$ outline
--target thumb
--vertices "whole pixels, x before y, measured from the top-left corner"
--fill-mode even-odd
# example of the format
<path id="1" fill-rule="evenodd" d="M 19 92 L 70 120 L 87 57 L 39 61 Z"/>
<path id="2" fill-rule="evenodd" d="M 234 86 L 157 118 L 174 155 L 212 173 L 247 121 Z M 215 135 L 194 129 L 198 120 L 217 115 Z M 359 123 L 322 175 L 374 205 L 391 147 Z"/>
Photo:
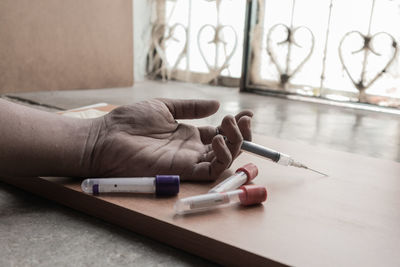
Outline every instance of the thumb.
<path id="1" fill-rule="evenodd" d="M 164 103 L 168 108 L 171 113 L 175 119 L 194 119 L 206 117 L 211 115 L 215 113 L 219 108 L 219 102 L 214 100 L 187 100 L 165 99 L 157 99 Z"/>

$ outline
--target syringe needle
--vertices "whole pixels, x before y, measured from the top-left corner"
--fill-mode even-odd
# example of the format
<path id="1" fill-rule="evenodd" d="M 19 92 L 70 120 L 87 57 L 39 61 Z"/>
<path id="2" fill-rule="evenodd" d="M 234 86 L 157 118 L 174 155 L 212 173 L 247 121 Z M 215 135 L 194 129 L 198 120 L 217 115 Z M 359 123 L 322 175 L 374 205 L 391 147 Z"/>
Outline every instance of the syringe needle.
<path id="1" fill-rule="evenodd" d="M 311 168 L 307 167 L 304 167 L 307 169 L 322 175 L 327 177 L 330 176 L 326 174 Z"/>
<path id="2" fill-rule="evenodd" d="M 324 176 L 328 177 L 329 175 L 326 174 L 311 168 L 310 168 L 307 166 L 299 162 L 295 161 L 293 161 L 291 165 L 292 166 L 302 168 L 315 172 Z"/>

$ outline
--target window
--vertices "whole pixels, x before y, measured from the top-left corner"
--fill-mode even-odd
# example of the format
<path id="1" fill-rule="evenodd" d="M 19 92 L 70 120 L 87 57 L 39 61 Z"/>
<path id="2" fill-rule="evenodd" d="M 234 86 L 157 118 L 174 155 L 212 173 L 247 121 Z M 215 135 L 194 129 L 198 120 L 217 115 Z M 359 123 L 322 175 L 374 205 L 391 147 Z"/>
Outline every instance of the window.
<path id="1" fill-rule="evenodd" d="M 158 75 L 165 79 L 175 79 L 187 81 L 207 83 L 211 82 L 216 83 L 218 78 L 223 76 L 232 78 L 238 82 L 241 74 L 243 47 L 243 37 L 245 18 L 246 1 L 231 1 L 181 0 L 171 1 L 157 1 L 155 8 L 155 19 L 153 19 L 151 57 L 149 69 L 154 75 Z"/>
<path id="2" fill-rule="evenodd" d="M 314 100 L 332 100 L 338 103 L 357 102 L 372 104 L 379 106 L 400 108 L 400 85 L 399 48 L 398 41 L 400 37 L 400 5 L 399 1 L 381 0 L 262 0 L 242 1 L 220 0 L 158 0 L 155 8 L 156 18 L 153 24 L 150 72 L 163 78 L 206 83 L 224 83 L 224 78 L 228 77 L 237 84 L 239 77 L 243 79 L 242 90 L 280 94 L 286 96 L 299 96 L 303 99 Z"/>

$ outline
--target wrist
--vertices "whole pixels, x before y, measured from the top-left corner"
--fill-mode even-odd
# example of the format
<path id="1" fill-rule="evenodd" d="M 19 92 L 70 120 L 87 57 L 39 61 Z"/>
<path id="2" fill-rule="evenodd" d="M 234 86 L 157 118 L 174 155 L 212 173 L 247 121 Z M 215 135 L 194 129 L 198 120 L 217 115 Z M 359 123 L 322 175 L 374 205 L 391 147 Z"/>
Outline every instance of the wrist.
<path id="1" fill-rule="evenodd" d="M 59 176 L 82 177 L 88 176 L 89 168 L 86 158 L 86 149 L 90 142 L 90 134 L 93 123 L 92 119 L 80 119 L 64 118 L 59 120 L 60 124 L 52 127 L 58 128 L 58 143 L 57 147 L 59 148 L 58 152 L 53 153 L 53 158 L 49 158 L 49 164 L 53 164 L 54 168 L 51 172 L 51 175 Z M 63 132 L 63 134 L 59 133 Z"/>
<path id="2" fill-rule="evenodd" d="M 85 141 L 79 145 L 78 151 L 82 152 L 79 155 L 79 170 L 80 168 L 79 176 L 84 177 L 94 177 L 98 176 L 100 177 L 97 171 L 96 160 L 98 158 L 99 148 L 103 142 L 104 122 L 104 117 L 94 119 L 86 120 L 86 125 L 81 126 L 85 130 L 77 135 Z"/>

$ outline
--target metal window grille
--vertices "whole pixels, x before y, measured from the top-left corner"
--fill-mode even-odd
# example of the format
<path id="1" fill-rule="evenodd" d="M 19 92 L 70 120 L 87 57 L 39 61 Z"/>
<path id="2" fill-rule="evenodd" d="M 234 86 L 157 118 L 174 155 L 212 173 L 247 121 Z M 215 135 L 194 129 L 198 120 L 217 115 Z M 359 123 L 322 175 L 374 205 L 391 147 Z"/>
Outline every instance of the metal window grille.
<path id="1" fill-rule="evenodd" d="M 284 94 L 285 95 L 309 96 L 297 98 L 308 100 L 326 100 L 330 102 L 366 103 L 381 106 L 400 108 L 400 78 L 398 44 L 400 19 L 399 4 L 393 1 L 383 0 L 373 0 L 369 1 L 353 0 L 344 1 L 338 0 L 301 1 L 291 0 L 274 1 L 270 0 L 261 1 L 254 0 L 249 3 L 248 11 L 246 60 L 242 90 Z"/>
<path id="2" fill-rule="evenodd" d="M 151 36 L 152 40 L 149 55 L 149 73 L 165 80 L 171 79 L 207 83 L 237 85 L 241 75 L 241 90 L 265 93 L 304 100 L 334 103 L 362 103 L 357 106 L 400 108 L 400 74 L 398 44 L 400 37 L 400 5 L 399 1 L 381 0 L 255 0 L 243 1 L 221 0 L 156 0 Z"/>
<path id="3" fill-rule="evenodd" d="M 217 84 L 223 82 L 238 86 L 241 73 L 242 50 L 245 16 L 246 1 L 216 0 L 212 1 L 208 0 L 157 0 L 154 5 L 154 16 L 152 23 L 151 43 L 149 52 L 148 71 L 152 77 L 159 77 L 164 80 L 173 79 L 194 82 Z"/>

